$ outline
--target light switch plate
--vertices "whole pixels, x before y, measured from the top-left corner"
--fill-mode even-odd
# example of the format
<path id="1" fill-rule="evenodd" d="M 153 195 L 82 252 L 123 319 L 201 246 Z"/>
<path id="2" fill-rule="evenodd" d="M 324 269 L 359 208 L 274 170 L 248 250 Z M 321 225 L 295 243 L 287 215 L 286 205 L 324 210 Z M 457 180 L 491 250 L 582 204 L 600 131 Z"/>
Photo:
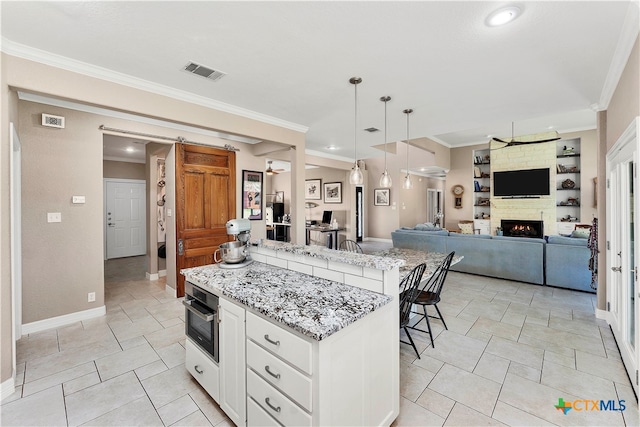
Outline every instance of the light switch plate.
<path id="1" fill-rule="evenodd" d="M 47 221 L 48 223 L 61 222 L 61 213 L 47 213 Z"/>
<path id="2" fill-rule="evenodd" d="M 85 202 L 85 196 L 72 196 L 72 203 L 75 204 L 84 204 Z"/>

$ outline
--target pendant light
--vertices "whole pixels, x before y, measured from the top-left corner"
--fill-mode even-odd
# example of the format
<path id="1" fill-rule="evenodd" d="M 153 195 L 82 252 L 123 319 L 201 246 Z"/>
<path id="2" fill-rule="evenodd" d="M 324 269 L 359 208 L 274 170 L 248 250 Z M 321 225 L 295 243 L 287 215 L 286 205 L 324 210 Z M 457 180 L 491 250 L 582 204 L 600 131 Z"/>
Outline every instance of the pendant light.
<path id="1" fill-rule="evenodd" d="M 353 77 L 348 81 L 354 85 L 355 98 L 354 121 L 354 166 L 351 171 L 349 179 L 351 184 L 356 185 L 363 185 L 363 174 L 358 165 L 357 156 L 357 85 L 361 83 L 362 79 L 358 77 Z"/>
<path id="2" fill-rule="evenodd" d="M 406 148 L 407 154 L 407 158 L 406 175 L 402 187 L 405 189 L 412 189 L 412 184 L 409 171 L 409 146 L 410 148 L 409 141 L 409 115 L 414 111 L 411 109 L 406 109 L 402 112 L 406 114 L 407 120 L 407 135 L 406 142 L 407 146 Z"/>
<path id="3" fill-rule="evenodd" d="M 392 98 L 388 96 L 384 96 L 380 98 L 380 101 L 384 102 L 385 108 L 385 116 L 384 114 L 385 119 L 384 123 L 385 127 L 384 136 L 384 150 L 385 154 L 384 171 L 381 177 L 379 182 L 379 186 L 384 188 L 388 188 L 392 186 L 392 180 L 388 172 L 387 167 L 387 102 Z"/>

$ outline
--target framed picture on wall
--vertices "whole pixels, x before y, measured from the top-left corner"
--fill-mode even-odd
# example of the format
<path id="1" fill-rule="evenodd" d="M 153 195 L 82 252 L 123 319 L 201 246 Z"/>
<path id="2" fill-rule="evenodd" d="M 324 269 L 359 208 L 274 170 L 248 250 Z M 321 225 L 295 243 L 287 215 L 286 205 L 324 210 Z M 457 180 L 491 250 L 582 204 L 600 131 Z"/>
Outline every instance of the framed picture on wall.
<path id="1" fill-rule="evenodd" d="M 263 173 L 258 171 L 243 170 L 242 179 L 242 204 L 243 212 L 242 217 L 252 220 L 262 220 L 263 216 L 261 206 L 262 206 L 263 182 Z"/>
<path id="2" fill-rule="evenodd" d="M 274 201 L 277 203 L 284 203 L 284 191 L 276 191 Z"/>
<path id="3" fill-rule="evenodd" d="M 311 179 L 309 180 L 305 180 L 305 199 L 314 200 L 322 200 L 321 193 L 321 179 Z"/>
<path id="4" fill-rule="evenodd" d="M 342 203 L 342 182 L 332 182 L 330 183 L 324 183 L 324 203 Z"/>
<path id="5" fill-rule="evenodd" d="M 374 189 L 374 205 L 377 206 L 389 206 L 390 204 L 390 189 L 388 188 L 383 188 L 379 189 Z"/>

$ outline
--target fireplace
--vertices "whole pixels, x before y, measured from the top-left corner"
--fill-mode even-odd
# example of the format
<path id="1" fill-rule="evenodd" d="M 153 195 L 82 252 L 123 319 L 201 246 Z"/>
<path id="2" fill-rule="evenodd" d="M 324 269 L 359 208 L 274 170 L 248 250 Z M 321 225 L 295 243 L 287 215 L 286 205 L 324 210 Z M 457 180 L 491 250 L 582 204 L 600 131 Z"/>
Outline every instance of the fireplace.
<path id="1" fill-rule="evenodd" d="M 502 226 L 504 236 L 519 237 L 540 238 L 544 238 L 544 226 L 543 221 L 535 220 L 507 220 L 503 219 L 501 222 L 501 228 Z"/>

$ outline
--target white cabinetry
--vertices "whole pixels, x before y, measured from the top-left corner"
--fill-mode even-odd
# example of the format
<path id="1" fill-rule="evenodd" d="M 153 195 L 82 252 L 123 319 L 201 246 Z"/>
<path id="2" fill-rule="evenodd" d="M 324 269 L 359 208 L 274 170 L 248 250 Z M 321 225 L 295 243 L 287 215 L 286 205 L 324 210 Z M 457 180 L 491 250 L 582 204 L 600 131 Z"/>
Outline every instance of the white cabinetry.
<path id="1" fill-rule="evenodd" d="M 219 368 L 217 364 L 194 344 L 187 338 L 185 343 L 186 355 L 185 365 L 187 369 L 191 374 L 202 386 L 215 401 L 219 401 Z"/>
<path id="2" fill-rule="evenodd" d="M 320 341 L 303 336 L 251 312 L 247 312 L 247 385 L 248 425 L 268 425 L 277 422 L 285 426 L 340 425 L 390 425 L 395 417 L 394 398 L 399 392 L 399 379 L 392 370 L 384 368 L 398 362 L 397 345 L 379 345 L 399 324 L 394 321 L 398 314 L 391 302 L 344 329 Z"/>
<path id="3" fill-rule="evenodd" d="M 227 300 L 220 298 L 220 323 L 219 327 L 220 347 L 220 398 L 218 402 L 220 406 L 234 423 L 239 426 L 244 426 L 246 421 L 245 356 L 245 309 Z"/>
<path id="4" fill-rule="evenodd" d="M 490 149 L 485 149 L 481 150 L 474 150 L 473 155 L 473 177 L 474 175 L 473 189 L 474 219 L 484 219 L 489 220 L 491 212 L 490 199 L 491 195 L 490 186 Z"/>

